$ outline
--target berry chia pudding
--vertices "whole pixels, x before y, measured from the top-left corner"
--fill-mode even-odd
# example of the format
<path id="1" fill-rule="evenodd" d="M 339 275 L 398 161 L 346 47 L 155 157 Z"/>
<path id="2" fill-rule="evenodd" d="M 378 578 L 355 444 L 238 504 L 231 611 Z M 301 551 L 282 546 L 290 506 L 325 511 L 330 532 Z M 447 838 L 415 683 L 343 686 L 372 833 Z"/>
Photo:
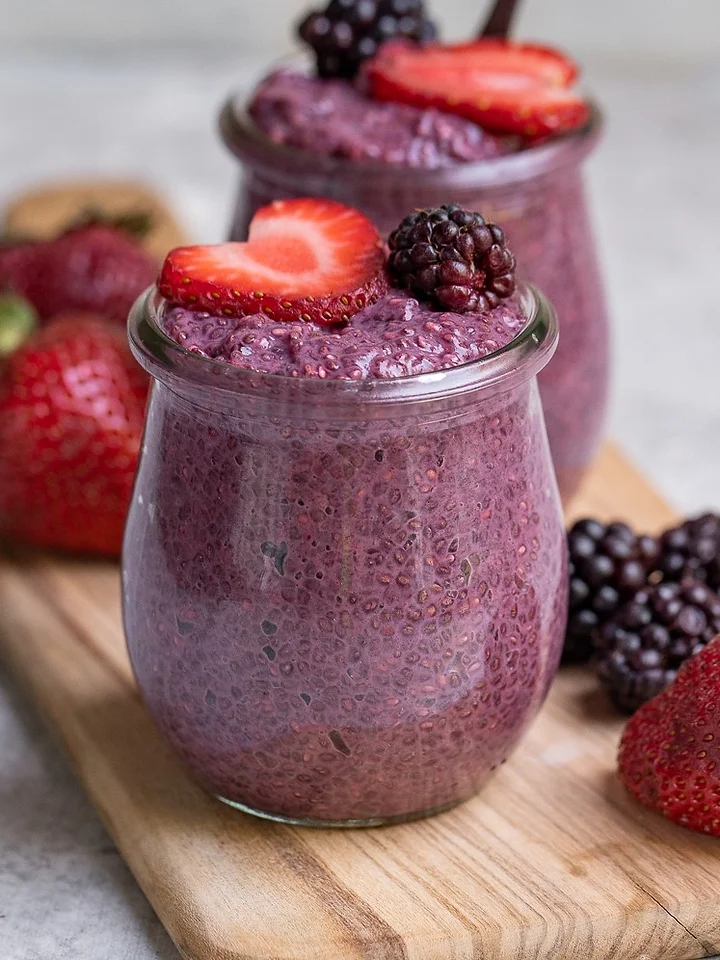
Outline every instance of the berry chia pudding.
<path id="1" fill-rule="evenodd" d="M 392 291 L 354 316 L 351 323 L 337 331 L 302 322 L 279 324 L 262 314 L 235 320 L 177 307 L 170 309 L 164 318 L 163 328 L 177 342 L 196 354 L 252 370 L 287 376 L 353 380 L 402 377 L 435 371 L 472 362 L 505 347 L 525 325 L 525 318 L 514 299 L 488 312 L 457 315 L 432 309 L 400 291 Z"/>
<path id="2" fill-rule="evenodd" d="M 376 161 L 395 166 L 428 169 L 447 167 L 459 163 L 482 160 L 500 156 L 514 149 L 518 139 L 496 137 L 472 122 L 437 109 L 374 101 L 354 85 L 339 79 L 323 79 L 283 68 L 273 73 L 260 84 L 249 106 L 250 115 L 255 123 L 273 142 L 315 154 L 355 161 Z"/>
<path id="3" fill-rule="evenodd" d="M 394 822 L 435 812 L 470 797 L 507 758 L 543 702 L 560 657 L 567 602 L 565 535 L 535 378 L 554 350 L 557 334 L 552 310 L 536 292 L 507 285 L 513 261 L 497 228 L 453 207 L 436 212 L 430 228 L 447 239 L 445 263 L 464 246 L 448 220 L 474 236 L 482 288 L 468 286 L 463 309 L 448 310 L 441 301 L 461 301 L 458 284 L 429 286 L 427 276 L 410 268 L 428 222 L 411 218 L 390 239 L 390 285 L 401 279 L 406 289 L 372 287 L 378 251 L 367 249 L 365 278 L 354 276 L 346 289 L 370 291 L 365 306 L 334 295 L 324 298 L 320 322 L 301 318 L 319 297 L 300 299 L 289 278 L 287 297 L 273 296 L 247 282 L 242 257 L 258 243 L 259 276 L 268 264 L 261 237 L 272 231 L 278 272 L 285 271 L 279 238 L 291 210 L 335 242 L 340 231 L 328 226 L 326 200 L 274 205 L 280 227 L 269 221 L 237 255 L 238 270 L 228 274 L 233 245 L 176 251 L 168 257 L 159 288 L 137 303 L 129 323 L 132 350 L 154 379 L 139 472 L 126 534 L 123 569 L 125 627 L 133 668 L 150 712 L 195 777 L 219 798 L 259 815 L 309 824 L 348 825 Z M 355 311 L 338 323 L 333 311 Z M 367 226 L 354 225 L 353 244 Z M 320 260 L 328 243 L 314 248 Z"/>
<path id="4" fill-rule="evenodd" d="M 409 209 L 438 206 L 449 198 L 468 208 L 479 209 L 505 228 L 518 259 L 520 276 L 545 291 L 558 313 L 562 334 L 557 354 L 539 378 L 549 437 L 561 494 L 568 501 L 598 449 L 606 412 L 609 375 L 609 335 L 603 287 L 582 178 L 582 162 L 598 141 L 600 116 L 570 89 L 577 67 L 559 52 L 527 44 L 413 45 L 433 38 L 436 32 L 421 3 L 414 3 L 407 28 L 382 44 L 379 35 L 387 29 L 388 2 L 375 4 L 378 18 L 361 24 L 360 12 L 349 2 L 311 13 L 299 28 L 300 36 L 316 55 L 315 73 L 291 67 L 273 71 L 261 81 L 247 103 L 234 97 L 224 106 L 220 124 L 224 140 L 243 166 L 231 237 L 243 239 L 254 211 L 275 199 L 311 195 L 330 197 L 360 209 L 387 233 Z M 519 78 L 517 101 L 507 100 L 507 90 L 494 82 L 499 73 Z M 537 79 L 552 81 L 552 94 L 538 98 Z M 565 102 L 556 105 L 552 97 L 565 85 Z M 471 74 L 482 87 L 466 92 Z M 491 104 L 492 112 L 476 109 L 479 103 Z"/>

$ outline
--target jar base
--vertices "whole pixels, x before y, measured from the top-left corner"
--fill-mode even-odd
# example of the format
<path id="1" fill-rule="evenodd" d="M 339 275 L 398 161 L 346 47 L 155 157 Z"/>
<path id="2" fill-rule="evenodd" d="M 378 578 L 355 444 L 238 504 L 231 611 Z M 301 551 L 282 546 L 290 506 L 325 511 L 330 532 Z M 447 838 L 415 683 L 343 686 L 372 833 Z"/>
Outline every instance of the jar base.
<path id="1" fill-rule="evenodd" d="M 467 798 L 463 798 L 431 808 L 399 815 L 374 817 L 365 819 L 327 820 L 307 818 L 294 818 L 262 810 L 225 797 L 219 794 L 215 794 L 217 799 L 236 810 L 265 820 L 288 825 L 318 828 L 330 828 L 339 829 L 364 828 L 405 823 L 435 815 L 453 808 L 464 802 Z"/>

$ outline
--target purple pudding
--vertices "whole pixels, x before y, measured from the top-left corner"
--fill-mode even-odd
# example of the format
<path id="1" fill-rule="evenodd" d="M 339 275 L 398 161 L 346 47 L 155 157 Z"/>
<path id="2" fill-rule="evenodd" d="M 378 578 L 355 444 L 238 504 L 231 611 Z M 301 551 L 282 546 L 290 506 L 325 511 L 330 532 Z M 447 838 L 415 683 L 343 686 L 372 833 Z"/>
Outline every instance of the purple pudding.
<path id="1" fill-rule="evenodd" d="M 356 314 L 347 326 L 334 328 L 304 322 L 279 323 L 261 314 L 235 319 L 174 307 L 167 312 L 163 324 L 166 333 L 186 349 L 205 357 L 259 372 L 295 377 L 356 380 L 396 378 L 442 370 L 478 360 L 506 346 L 527 323 L 516 299 L 504 300 L 495 310 L 478 313 L 453 314 L 436 310 L 400 291 L 391 291 L 387 296 Z"/>
<path id="2" fill-rule="evenodd" d="M 390 237 L 388 257 L 372 224 L 356 211 L 325 201 L 304 199 L 275 204 L 259 216 L 247 244 L 182 248 L 169 254 L 157 285 L 173 302 L 153 291 L 137 303 L 129 322 L 131 348 L 154 379 L 123 556 L 124 618 L 130 656 L 139 687 L 158 725 L 195 777 L 219 798 L 248 812 L 286 821 L 320 825 L 365 825 L 410 819 L 441 810 L 470 797 L 508 756 L 539 709 L 559 662 L 567 614 L 566 537 L 537 388 L 537 376 L 558 342 L 555 317 L 548 303 L 530 288 L 514 289 L 514 259 L 499 228 L 456 206 L 409 216 Z M 323 279 L 354 268 L 367 253 L 363 308 L 353 287 L 328 288 Z M 384 285 L 387 277 L 399 279 L 421 299 Z M 430 236 L 438 270 L 426 271 Z M 314 309 L 325 325 L 301 319 Z"/>
<path id="3" fill-rule="evenodd" d="M 427 109 L 396 103 L 382 103 L 371 100 L 355 85 L 341 79 L 324 79 L 283 70 L 272 74 L 263 81 L 255 92 L 249 111 L 255 123 L 273 142 L 323 155 L 357 161 L 377 161 L 398 166 L 431 169 L 500 156 L 512 148 L 513 140 L 494 136 L 484 131 L 475 123 L 435 109 Z"/>

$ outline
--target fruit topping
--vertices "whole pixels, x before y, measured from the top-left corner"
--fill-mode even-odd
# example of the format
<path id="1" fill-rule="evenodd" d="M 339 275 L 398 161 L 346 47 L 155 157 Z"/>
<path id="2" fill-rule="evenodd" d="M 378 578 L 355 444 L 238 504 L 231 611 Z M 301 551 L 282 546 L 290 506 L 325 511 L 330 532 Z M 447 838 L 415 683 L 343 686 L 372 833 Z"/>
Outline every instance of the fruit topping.
<path id="1" fill-rule="evenodd" d="M 598 674 L 616 705 L 623 711 L 632 712 L 659 693 L 674 680 L 681 665 L 696 654 L 720 632 L 720 597 L 698 580 L 686 580 L 681 583 L 662 583 L 641 589 L 598 632 Z"/>
<path id="2" fill-rule="evenodd" d="M 708 644 L 699 654 L 683 665 L 673 683 L 661 694 L 638 710 L 628 723 L 621 741 L 619 755 L 620 778 L 631 795 L 644 805 L 661 813 L 677 824 L 689 829 L 720 837 L 720 637 Z"/>
<path id="3" fill-rule="evenodd" d="M 435 39 L 437 35 L 435 24 L 427 18 L 422 0 L 332 0 L 325 8 L 309 13 L 298 26 L 298 35 L 315 51 L 318 74 L 323 77 L 354 77 L 362 63 L 375 55 L 382 44 L 392 39 L 400 38 L 418 43 L 426 43 Z"/>
<path id="4" fill-rule="evenodd" d="M 259 210 L 251 222 L 247 242 L 177 248 L 169 253 L 161 272 L 158 287 L 163 296 L 173 303 L 193 310 L 231 317 L 240 317 L 260 313 L 279 321 L 303 321 L 326 325 L 347 322 L 351 316 L 379 298 L 386 291 L 385 253 L 382 241 L 374 225 L 358 211 L 331 200 L 306 198 L 277 201 Z"/>
<path id="5" fill-rule="evenodd" d="M 561 53 L 546 47 L 494 39 L 485 39 L 470 43 L 457 45 L 432 44 L 424 48 L 398 42 L 385 44 L 364 67 L 370 94 L 377 100 L 399 102 L 427 108 L 432 107 L 470 119 L 490 132 L 515 134 L 534 139 L 565 132 L 582 126 L 590 116 L 587 102 L 571 88 L 577 76 L 577 66 Z"/>
<path id="6" fill-rule="evenodd" d="M 503 230 L 496 225 L 485 221 L 481 215 L 467 210 L 455 203 L 435 209 L 420 210 L 406 217 L 389 238 L 390 256 L 388 265 L 392 277 L 399 287 L 408 290 L 421 299 L 434 302 L 444 309 L 458 313 L 485 310 L 497 306 L 500 300 L 511 295 L 515 288 L 515 259 L 507 246 Z"/>
<path id="7" fill-rule="evenodd" d="M 570 596 L 569 616 L 563 652 L 563 663 L 580 663 L 590 661 L 594 648 L 594 638 L 597 631 L 636 591 L 644 586 L 649 572 L 656 564 L 659 553 L 658 542 L 654 537 L 636 535 L 626 524 L 618 522 L 605 524 L 591 518 L 584 518 L 576 522 L 568 533 Z"/>

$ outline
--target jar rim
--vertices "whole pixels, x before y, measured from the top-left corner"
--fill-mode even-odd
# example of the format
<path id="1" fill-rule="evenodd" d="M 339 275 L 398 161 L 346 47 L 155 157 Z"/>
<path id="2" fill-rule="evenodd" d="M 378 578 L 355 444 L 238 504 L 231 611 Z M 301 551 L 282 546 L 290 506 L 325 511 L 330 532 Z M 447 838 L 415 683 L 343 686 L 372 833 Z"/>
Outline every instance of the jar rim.
<path id="1" fill-rule="evenodd" d="M 602 111 L 596 102 L 590 98 L 590 116 L 582 127 L 528 148 L 486 159 L 459 162 L 451 166 L 430 169 L 391 164 L 375 160 L 356 160 L 325 155 L 275 142 L 255 124 L 247 109 L 247 100 L 243 94 L 235 93 L 226 100 L 219 115 L 219 127 L 222 138 L 229 150 L 242 161 L 272 167 L 274 172 L 281 171 L 287 174 L 292 188 L 298 192 L 298 178 L 349 176 L 380 178 L 388 185 L 395 181 L 406 191 L 414 187 L 449 191 L 466 189 L 501 188 L 532 179 L 566 166 L 576 164 L 586 156 L 599 138 L 603 124 Z"/>
<path id="2" fill-rule="evenodd" d="M 146 371 L 178 392 L 187 386 L 203 392 L 205 401 L 230 408 L 239 395 L 285 407 L 289 404 L 309 406 L 315 419 L 335 419 L 337 414 L 346 415 L 374 410 L 373 417 L 386 408 L 432 402 L 458 402 L 506 390 L 535 376 L 549 361 L 557 346 L 558 327 L 556 314 L 548 300 L 532 285 L 520 285 L 518 299 L 528 319 L 525 325 L 507 345 L 482 358 L 438 371 L 393 378 L 353 380 L 341 379 L 296 378 L 250 370 L 202 356 L 177 343 L 162 328 L 161 317 L 169 305 L 153 285 L 135 301 L 128 320 L 128 337 L 133 354 Z"/>

